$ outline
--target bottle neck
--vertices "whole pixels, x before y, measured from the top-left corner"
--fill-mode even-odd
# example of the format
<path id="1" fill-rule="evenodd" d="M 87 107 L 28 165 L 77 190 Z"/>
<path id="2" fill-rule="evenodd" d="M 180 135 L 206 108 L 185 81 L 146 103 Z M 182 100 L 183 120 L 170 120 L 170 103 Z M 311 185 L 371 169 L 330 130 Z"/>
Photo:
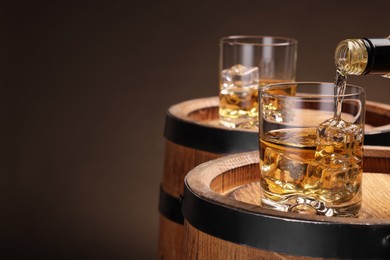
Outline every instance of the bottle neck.
<path id="1" fill-rule="evenodd" d="M 365 38 L 363 39 L 348 39 L 341 42 L 337 45 L 335 53 L 335 60 L 336 66 L 339 72 L 344 75 L 353 75 L 376 74 L 381 74 L 385 76 L 390 76 L 390 38 L 372 39 Z"/>
<path id="2" fill-rule="evenodd" d="M 339 43 L 336 48 L 335 55 L 335 60 L 336 66 L 339 72 L 343 75 L 359 75 L 363 74 L 366 69 L 368 62 L 369 55 L 368 54 L 365 42 L 363 39 L 348 39 Z"/>

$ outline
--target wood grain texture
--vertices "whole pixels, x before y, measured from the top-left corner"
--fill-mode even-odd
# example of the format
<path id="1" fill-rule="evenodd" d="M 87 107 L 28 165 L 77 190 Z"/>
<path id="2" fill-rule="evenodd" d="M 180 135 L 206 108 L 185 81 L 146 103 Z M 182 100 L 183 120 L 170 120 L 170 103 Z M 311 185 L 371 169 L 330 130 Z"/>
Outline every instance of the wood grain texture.
<path id="1" fill-rule="evenodd" d="M 390 171 L 390 160 L 388 160 L 388 159 L 390 152 L 390 147 L 384 146 L 364 146 L 364 155 L 363 168 L 364 172 L 368 172 L 389 173 Z"/>
<path id="2" fill-rule="evenodd" d="M 184 185 L 184 177 L 190 170 L 204 162 L 223 156 L 222 155 L 206 152 L 183 146 L 174 143 L 166 140 L 165 149 L 164 172 L 162 182 L 162 186 L 165 191 L 173 196 L 178 198 L 183 193 Z M 159 259 L 174 260 L 178 260 L 182 258 L 183 236 L 184 229 L 183 225 L 171 221 L 160 215 L 159 226 L 159 245 L 158 247 Z"/>
<path id="3" fill-rule="evenodd" d="M 160 215 L 159 220 L 160 227 L 159 228 L 159 243 L 158 245 L 159 259 L 181 259 L 183 252 L 182 242 L 184 238 L 184 230 L 183 225 L 174 222 Z"/>
<path id="4" fill-rule="evenodd" d="M 300 256 L 293 256 L 255 248 L 243 245 L 240 245 L 223 240 L 212 236 L 198 230 L 185 221 L 184 225 L 185 241 L 183 249 L 183 257 L 180 259 L 193 260 L 265 260 L 319 260 L 323 258 L 315 258 Z M 325 258 L 328 260 L 332 260 L 332 258 Z"/>
<path id="5" fill-rule="evenodd" d="M 390 220 L 390 174 L 370 173 L 363 174 L 362 188 L 363 192 L 362 197 L 362 207 L 358 217 L 360 219 L 380 219 L 382 218 Z M 256 181 L 239 187 L 239 188 L 233 190 L 225 196 L 231 197 L 236 200 L 255 205 L 260 206 L 260 183 Z"/>
<path id="6" fill-rule="evenodd" d="M 198 150 L 180 145 L 174 143 L 170 141 L 166 140 L 165 147 L 164 170 L 162 182 L 162 185 L 165 191 L 174 196 L 178 197 L 182 194 L 184 185 L 184 178 L 187 173 L 195 167 L 200 164 L 207 161 L 223 156 L 223 155 Z"/>
<path id="7" fill-rule="evenodd" d="M 365 120 L 366 124 L 368 124 L 374 126 L 382 126 L 390 124 L 390 105 L 377 102 L 370 101 L 366 101 L 366 113 Z"/>

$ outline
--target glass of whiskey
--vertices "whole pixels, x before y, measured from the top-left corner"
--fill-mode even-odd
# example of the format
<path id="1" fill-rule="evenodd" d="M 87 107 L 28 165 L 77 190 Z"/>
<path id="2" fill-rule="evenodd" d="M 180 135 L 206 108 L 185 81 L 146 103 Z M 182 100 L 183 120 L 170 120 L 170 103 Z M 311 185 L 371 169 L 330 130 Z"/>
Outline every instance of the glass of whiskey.
<path id="1" fill-rule="evenodd" d="M 279 37 L 263 36 L 237 35 L 239 36 L 233 36 L 225 37 L 220 40 L 219 89 L 219 121 L 222 126 L 232 128 L 253 129 L 257 129 L 258 123 L 258 87 L 278 82 L 290 82 L 295 80 L 297 53 L 297 42 L 295 39 Z"/>
<path id="2" fill-rule="evenodd" d="M 322 82 L 291 82 L 272 84 L 259 88 L 259 139 L 261 202 L 262 206 L 280 211 L 331 216 L 353 217 L 357 216 L 361 207 L 362 189 L 363 142 L 364 134 L 365 98 L 365 92 L 363 88 L 347 84 L 338 84 Z"/>

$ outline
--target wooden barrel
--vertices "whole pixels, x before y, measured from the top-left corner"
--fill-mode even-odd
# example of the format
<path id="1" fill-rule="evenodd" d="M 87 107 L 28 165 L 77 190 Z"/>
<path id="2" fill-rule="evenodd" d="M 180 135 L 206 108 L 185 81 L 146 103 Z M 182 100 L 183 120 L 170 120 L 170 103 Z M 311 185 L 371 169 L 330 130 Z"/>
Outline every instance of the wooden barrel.
<path id="1" fill-rule="evenodd" d="M 184 221 L 181 211 L 181 206 L 180 197 L 183 193 L 184 182 L 184 178 L 187 173 L 196 166 L 204 162 L 229 154 L 258 150 L 257 131 L 249 130 L 227 129 L 219 125 L 218 120 L 218 111 L 219 101 L 216 97 L 191 100 L 183 102 L 170 107 L 166 116 L 164 135 L 166 139 L 163 177 L 160 189 L 159 208 L 160 215 L 159 222 L 159 259 L 181 259 L 182 251 L 184 229 L 183 226 Z"/>
<path id="2" fill-rule="evenodd" d="M 183 193 L 185 175 L 196 166 L 202 163 L 225 155 L 258 150 L 258 133 L 254 130 L 227 129 L 218 124 L 218 111 L 219 101 L 217 96 L 186 101 L 172 106 L 167 111 L 164 134 L 166 139 L 163 175 L 160 189 L 159 208 L 160 215 L 159 220 L 159 259 L 181 259 L 183 243 L 184 230 L 183 226 L 184 220 L 182 215 L 180 198 Z M 381 132 L 386 124 L 390 124 L 390 106 L 379 103 L 367 102 L 366 111 L 367 133 L 365 137 L 366 143 L 381 145 L 390 145 L 390 134 Z"/>
<path id="3" fill-rule="evenodd" d="M 274 211 L 260 206 L 259 161 L 258 152 L 250 152 L 228 156 L 210 161 L 200 165 L 188 173 L 185 179 L 185 188 L 182 209 L 185 220 L 185 230 L 183 255 L 182 259 L 224 259 L 366 259 L 390 259 L 390 173 L 390 147 L 366 146 L 364 160 L 365 167 L 379 169 L 375 172 L 364 172 L 362 184 L 363 194 L 361 212 L 357 218 L 331 217 Z"/>

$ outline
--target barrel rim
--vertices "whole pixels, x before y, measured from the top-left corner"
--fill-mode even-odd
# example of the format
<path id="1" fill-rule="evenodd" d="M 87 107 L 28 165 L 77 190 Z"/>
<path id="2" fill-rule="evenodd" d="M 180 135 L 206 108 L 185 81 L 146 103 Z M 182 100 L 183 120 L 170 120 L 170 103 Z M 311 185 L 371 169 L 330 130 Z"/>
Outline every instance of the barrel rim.
<path id="1" fill-rule="evenodd" d="M 196 120 L 191 120 L 190 114 L 205 108 L 212 108 L 219 107 L 219 96 L 213 96 L 211 97 L 200 98 L 189 100 L 187 100 L 171 106 L 168 110 L 167 114 L 178 119 L 203 126 L 221 129 L 230 131 L 245 132 L 252 133 L 257 135 L 257 130 L 253 129 L 232 128 L 228 128 L 221 125 L 217 123 L 210 123 L 210 120 L 202 121 Z"/>
<path id="2" fill-rule="evenodd" d="M 189 114 L 197 109 L 203 109 L 209 107 L 216 107 L 219 103 L 218 97 L 211 97 L 209 98 L 205 98 L 190 100 L 171 106 L 166 115 L 164 134 L 165 138 L 174 143 L 199 150 L 220 154 L 230 154 L 258 150 L 258 133 L 256 130 L 227 128 L 220 126 L 217 124 L 211 124 L 207 120 L 206 122 L 191 120 Z"/>
<path id="3" fill-rule="evenodd" d="M 214 120 L 194 120 L 189 116 L 193 112 L 209 108 L 215 108 L 219 106 L 219 99 L 216 95 L 212 97 L 201 98 L 184 101 L 172 106 L 167 110 L 164 131 L 164 137 L 170 141 L 180 145 L 204 151 L 220 154 L 225 154 L 238 153 L 256 150 L 258 149 L 258 131 L 253 129 L 247 129 L 227 128 L 219 124 Z M 373 127 L 365 132 L 365 143 L 371 145 L 383 145 L 390 146 L 390 124 L 387 130 L 382 128 L 385 126 Z M 390 105 L 370 101 L 366 101 L 366 110 L 379 115 L 382 114 L 386 117 L 390 117 Z"/>
<path id="4" fill-rule="evenodd" d="M 235 162 L 237 167 L 245 166 L 251 164 L 259 164 L 259 158 L 258 151 L 250 151 L 252 152 L 247 152 L 229 155 L 209 161 L 197 166 L 186 175 L 184 181 L 189 190 L 193 191 L 188 182 L 194 176 L 199 177 L 201 172 L 205 169 L 209 169 L 213 168 L 217 171 L 214 177 L 223 172 L 225 163 Z M 241 210 L 256 214 L 266 214 L 278 218 L 291 218 L 291 213 L 282 212 L 269 209 L 259 206 L 236 200 L 226 196 L 221 195 L 211 190 L 207 185 L 203 185 L 203 194 L 198 194 L 202 198 L 206 200 L 211 197 L 204 195 L 211 195 L 219 203 L 224 203 L 221 205 L 230 205 L 225 203 L 234 201 L 236 205 L 240 206 Z M 350 218 L 340 217 L 329 217 L 316 215 L 294 214 L 298 218 L 292 218 L 295 220 L 322 223 L 335 223 L 356 224 L 361 225 L 374 224 L 380 221 L 384 221 L 390 223 L 390 218 L 388 219 L 377 218 L 373 219 Z M 390 152 L 390 147 L 374 146 L 364 146 L 364 154 L 373 157 L 381 157 L 381 149 Z M 245 161 L 242 161 L 242 164 L 236 164 L 241 161 L 237 159 L 241 159 L 245 157 Z M 364 173 L 369 174 L 369 171 Z"/>
<path id="5" fill-rule="evenodd" d="M 185 179 L 185 185 L 182 203 L 182 211 L 185 221 L 199 230 L 219 238 L 235 243 L 266 250 L 295 255 L 318 257 L 368 258 L 373 257 L 377 258 L 390 257 L 390 219 L 363 219 L 294 214 L 275 211 L 232 199 L 214 192 L 205 185 L 194 191 L 190 183 L 203 184 L 197 180 L 202 177 L 201 174 L 204 169 L 213 167 L 215 171 L 222 173 L 229 162 L 236 162 L 235 167 L 258 163 L 258 151 L 226 156 L 201 164 L 188 173 Z M 306 242 L 305 249 L 299 246 L 302 240 Z M 375 151 L 376 147 L 365 147 L 371 152 Z M 259 234 L 266 234 L 267 239 L 262 238 Z M 216 177 L 210 176 L 206 183 Z M 234 207 L 228 207 L 232 205 L 234 200 Z M 328 241 L 331 236 L 332 242 Z M 218 219 L 217 216 L 224 216 Z M 290 236 L 294 237 L 293 242 Z M 317 234 L 314 238 L 312 234 Z"/>

